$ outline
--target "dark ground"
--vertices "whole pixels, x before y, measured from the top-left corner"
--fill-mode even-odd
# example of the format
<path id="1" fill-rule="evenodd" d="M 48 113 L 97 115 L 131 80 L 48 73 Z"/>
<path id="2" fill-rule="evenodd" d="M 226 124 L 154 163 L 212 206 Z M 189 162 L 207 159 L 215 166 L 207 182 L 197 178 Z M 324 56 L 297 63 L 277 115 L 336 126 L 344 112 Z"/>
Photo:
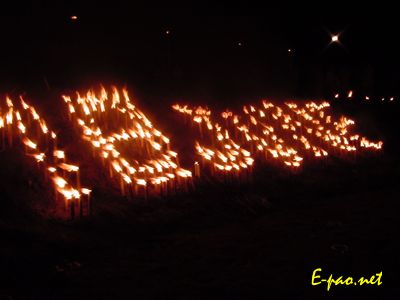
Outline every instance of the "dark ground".
<path id="1" fill-rule="evenodd" d="M 397 129 L 398 104 L 382 103 L 370 104 L 357 102 L 334 105 L 333 111 L 346 112 L 357 120 L 361 131 L 371 138 L 381 137 L 385 143 L 383 153 L 363 155 L 355 159 L 333 159 L 318 163 L 306 162 L 302 172 L 294 174 L 264 165 L 256 169 L 251 183 L 233 184 L 211 181 L 200 183 L 194 192 L 166 199 L 150 199 L 146 202 L 121 200 L 115 187 L 108 186 L 105 173 L 94 173 L 93 162 L 87 154 L 79 153 L 86 182 L 94 187 L 94 216 L 81 221 L 65 222 L 43 217 L 42 205 L 48 198 L 45 187 L 21 153 L 7 150 L 1 154 L 2 209 L 0 213 L 0 295 L 5 299 L 122 299 L 145 298 L 218 298 L 222 299 L 262 297 L 276 299 L 325 299 L 333 295 L 340 299 L 353 299 L 357 296 L 367 299 L 393 299 L 400 295 L 398 286 L 399 252 L 399 194 L 397 181 L 399 172 Z M 311 272 L 318 267 L 326 274 L 350 276 L 369 276 L 383 270 L 383 286 L 334 287 L 327 293 L 323 286 L 311 287 Z M 54 124 L 63 122 L 49 114 L 53 107 L 50 103 L 44 110 Z M 71 137 L 68 128 L 64 128 L 65 144 L 69 145 Z M 168 126 L 172 136 L 177 125 Z M 28 180 L 34 181 L 29 188 Z"/>

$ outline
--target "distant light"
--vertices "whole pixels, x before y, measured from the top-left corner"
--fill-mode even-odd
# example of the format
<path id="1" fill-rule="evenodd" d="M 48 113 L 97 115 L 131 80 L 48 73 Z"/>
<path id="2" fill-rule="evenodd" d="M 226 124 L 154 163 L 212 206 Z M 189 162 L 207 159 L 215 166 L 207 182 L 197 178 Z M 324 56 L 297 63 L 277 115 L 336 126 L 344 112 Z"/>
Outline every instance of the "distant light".
<path id="1" fill-rule="evenodd" d="M 69 18 L 72 20 L 76 20 L 79 18 L 75 15 L 73 15 Z"/>
<path id="2" fill-rule="evenodd" d="M 170 33 L 170 30 L 166 30 L 165 33 L 167 35 L 171 34 Z"/>
<path id="3" fill-rule="evenodd" d="M 339 93 L 335 94 L 335 96 L 334 96 L 336 99 L 339 98 L 339 94 L 337 94 Z"/>
<path id="4" fill-rule="evenodd" d="M 365 100 L 370 100 L 369 96 L 365 96 Z"/>
<path id="5" fill-rule="evenodd" d="M 348 94 L 348 98 L 351 98 L 353 96 L 353 92 L 351 89 Z"/>
<path id="6" fill-rule="evenodd" d="M 334 42 L 339 42 L 339 36 L 337 35 L 332 35 L 331 37 L 331 41 Z"/>
<path id="7" fill-rule="evenodd" d="M 240 42 L 238 42 L 238 46 L 242 46 L 242 43 Z"/>
<path id="8" fill-rule="evenodd" d="M 289 48 L 288 51 L 290 54 L 292 51 L 292 49 Z"/>
<path id="9" fill-rule="evenodd" d="M 385 98 L 382 98 L 381 101 L 385 101 Z"/>
<path id="10" fill-rule="evenodd" d="M 394 99 L 394 97 L 392 97 L 391 96 L 390 101 L 393 101 Z"/>

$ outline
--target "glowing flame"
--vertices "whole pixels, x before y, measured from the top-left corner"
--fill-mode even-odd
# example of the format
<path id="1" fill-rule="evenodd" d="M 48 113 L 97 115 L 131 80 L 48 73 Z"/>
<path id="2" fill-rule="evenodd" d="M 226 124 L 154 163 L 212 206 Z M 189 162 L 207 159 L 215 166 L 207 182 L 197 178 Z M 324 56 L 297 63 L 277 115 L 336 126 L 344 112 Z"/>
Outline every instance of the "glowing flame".
<path id="1" fill-rule="evenodd" d="M 206 162 L 210 162 L 218 170 L 227 172 L 250 166 L 255 162 L 249 151 L 242 148 L 246 147 L 252 149 L 265 160 L 270 158 L 280 161 L 286 166 L 293 168 L 299 168 L 303 161 L 303 156 L 307 152 L 311 152 L 315 158 L 321 158 L 329 156 L 329 151 L 340 151 L 353 152 L 361 148 L 381 149 L 383 142 L 374 143 L 351 133 L 351 128 L 356 122 L 343 116 L 336 120 L 325 111 L 330 107 L 328 102 L 317 103 L 313 102 L 308 102 L 303 105 L 288 102 L 282 107 L 263 100 L 261 108 L 251 105 L 243 106 L 242 116 L 227 110 L 219 114 L 228 128 L 223 129 L 212 121 L 211 110 L 205 118 L 203 111 L 189 106 L 174 105 L 173 109 L 183 114 L 190 114 L 194 122 L 198 122 L 201 130 L 201 123 L 210 122 L 216 129 L 209 132 L 207 139 L 213 140 L 213 147 L 203 146 L 200 141 L 196 141 L 195 146 L 196 151 Z M 240 151 L 230 152 L 232 146 Z M 238 153 L 242 153 L 243 157 L 238 157 Z M 352 90 L 347 96 L 352 97 Z M 229 137 L 235 136 L 235 141 Z M 202 113 L 196 114 L 196 110 Z M 336 98 L 340 95 L 336 94 Z"/>
<path id="2" fill-rule="evenodd" d="M 133 104 L 126 89 L 119 90 L 113 86 L 110 93 L 102 86 L 98 94 L 92 89 L 84 93 L 76 93 L 76 98 L 66 95 L 62 97 L 66 106 L 70 119 L 81 131 L 83 139 L 89 142 L 94 152 L 101 158 L 103 163 L 109 165 L 111 177 L 116 173 L 120 178 L 120 186 L 122 194 L 127 194 L 124 184 L 141 185 L 149 184 L 155 185 L 184 176 L 189 177 L 188 173 L 179 169 L 178 153 L 170 150 L 171 140 L 154 126 L 148 117 Z M 205 109 L 200 108 L 195 111 L 206 116 L 209 112 Z M 186 111 L 185 108 L 176 107 L 176 109 Z M 138 161 L 136 157 L 140 157 L 142 161 Z"/>
<path id="3" fill-rule="evenodd" d="M 25 137 L 24 136 L 23 142 L 26 146 L 32 149 L 36 149 L 37 148 L 37 144 L 31 141 L 29 138 Z"/>

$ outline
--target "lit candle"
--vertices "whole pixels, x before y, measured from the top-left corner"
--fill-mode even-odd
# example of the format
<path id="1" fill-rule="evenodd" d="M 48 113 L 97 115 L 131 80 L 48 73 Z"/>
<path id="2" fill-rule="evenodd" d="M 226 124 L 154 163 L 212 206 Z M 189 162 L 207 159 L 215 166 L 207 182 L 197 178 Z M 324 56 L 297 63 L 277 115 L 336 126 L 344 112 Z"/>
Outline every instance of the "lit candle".
<path id="1" fill-rule="evenodd" d="M 199 178 L 200 176 L 200 167 L 198 162 L 196 161 L 194 164 L 194 173 L 196 178 Z"/>

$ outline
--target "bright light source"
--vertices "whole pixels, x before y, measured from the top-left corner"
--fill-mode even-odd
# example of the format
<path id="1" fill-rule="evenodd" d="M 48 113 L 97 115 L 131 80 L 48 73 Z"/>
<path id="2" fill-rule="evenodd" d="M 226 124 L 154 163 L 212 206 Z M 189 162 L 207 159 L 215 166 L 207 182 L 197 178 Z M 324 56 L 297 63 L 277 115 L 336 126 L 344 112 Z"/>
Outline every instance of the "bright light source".
<path id="1" fill-rule="evenodd" d="M 332 35 L 331 40 L 333 42 L 339 42 L 339 36 L 337 35 Z"/>
<path id="2" fill-rule="evenodd" d="M 292 51 L 292 49 L 289 48 L 288 51 L 290 54 Z"/>
<path id="3" fill-rule="evenodd" d="M 170 33 L 170 30 L 166 30 L 165 33 L 167 35 L 171 34 Z"/>
<path id="4" fill-rule="evenodd" d="M 72 20 L 76 20 L 79 18 L 75 15 L 73 15 L 69 18 Z"/>
<path id="5" fill-rule="evenodd" d="M 351 89 L 348 93 L 348 98 L 351 98 L 353 96 L 353 92 Z"/>

